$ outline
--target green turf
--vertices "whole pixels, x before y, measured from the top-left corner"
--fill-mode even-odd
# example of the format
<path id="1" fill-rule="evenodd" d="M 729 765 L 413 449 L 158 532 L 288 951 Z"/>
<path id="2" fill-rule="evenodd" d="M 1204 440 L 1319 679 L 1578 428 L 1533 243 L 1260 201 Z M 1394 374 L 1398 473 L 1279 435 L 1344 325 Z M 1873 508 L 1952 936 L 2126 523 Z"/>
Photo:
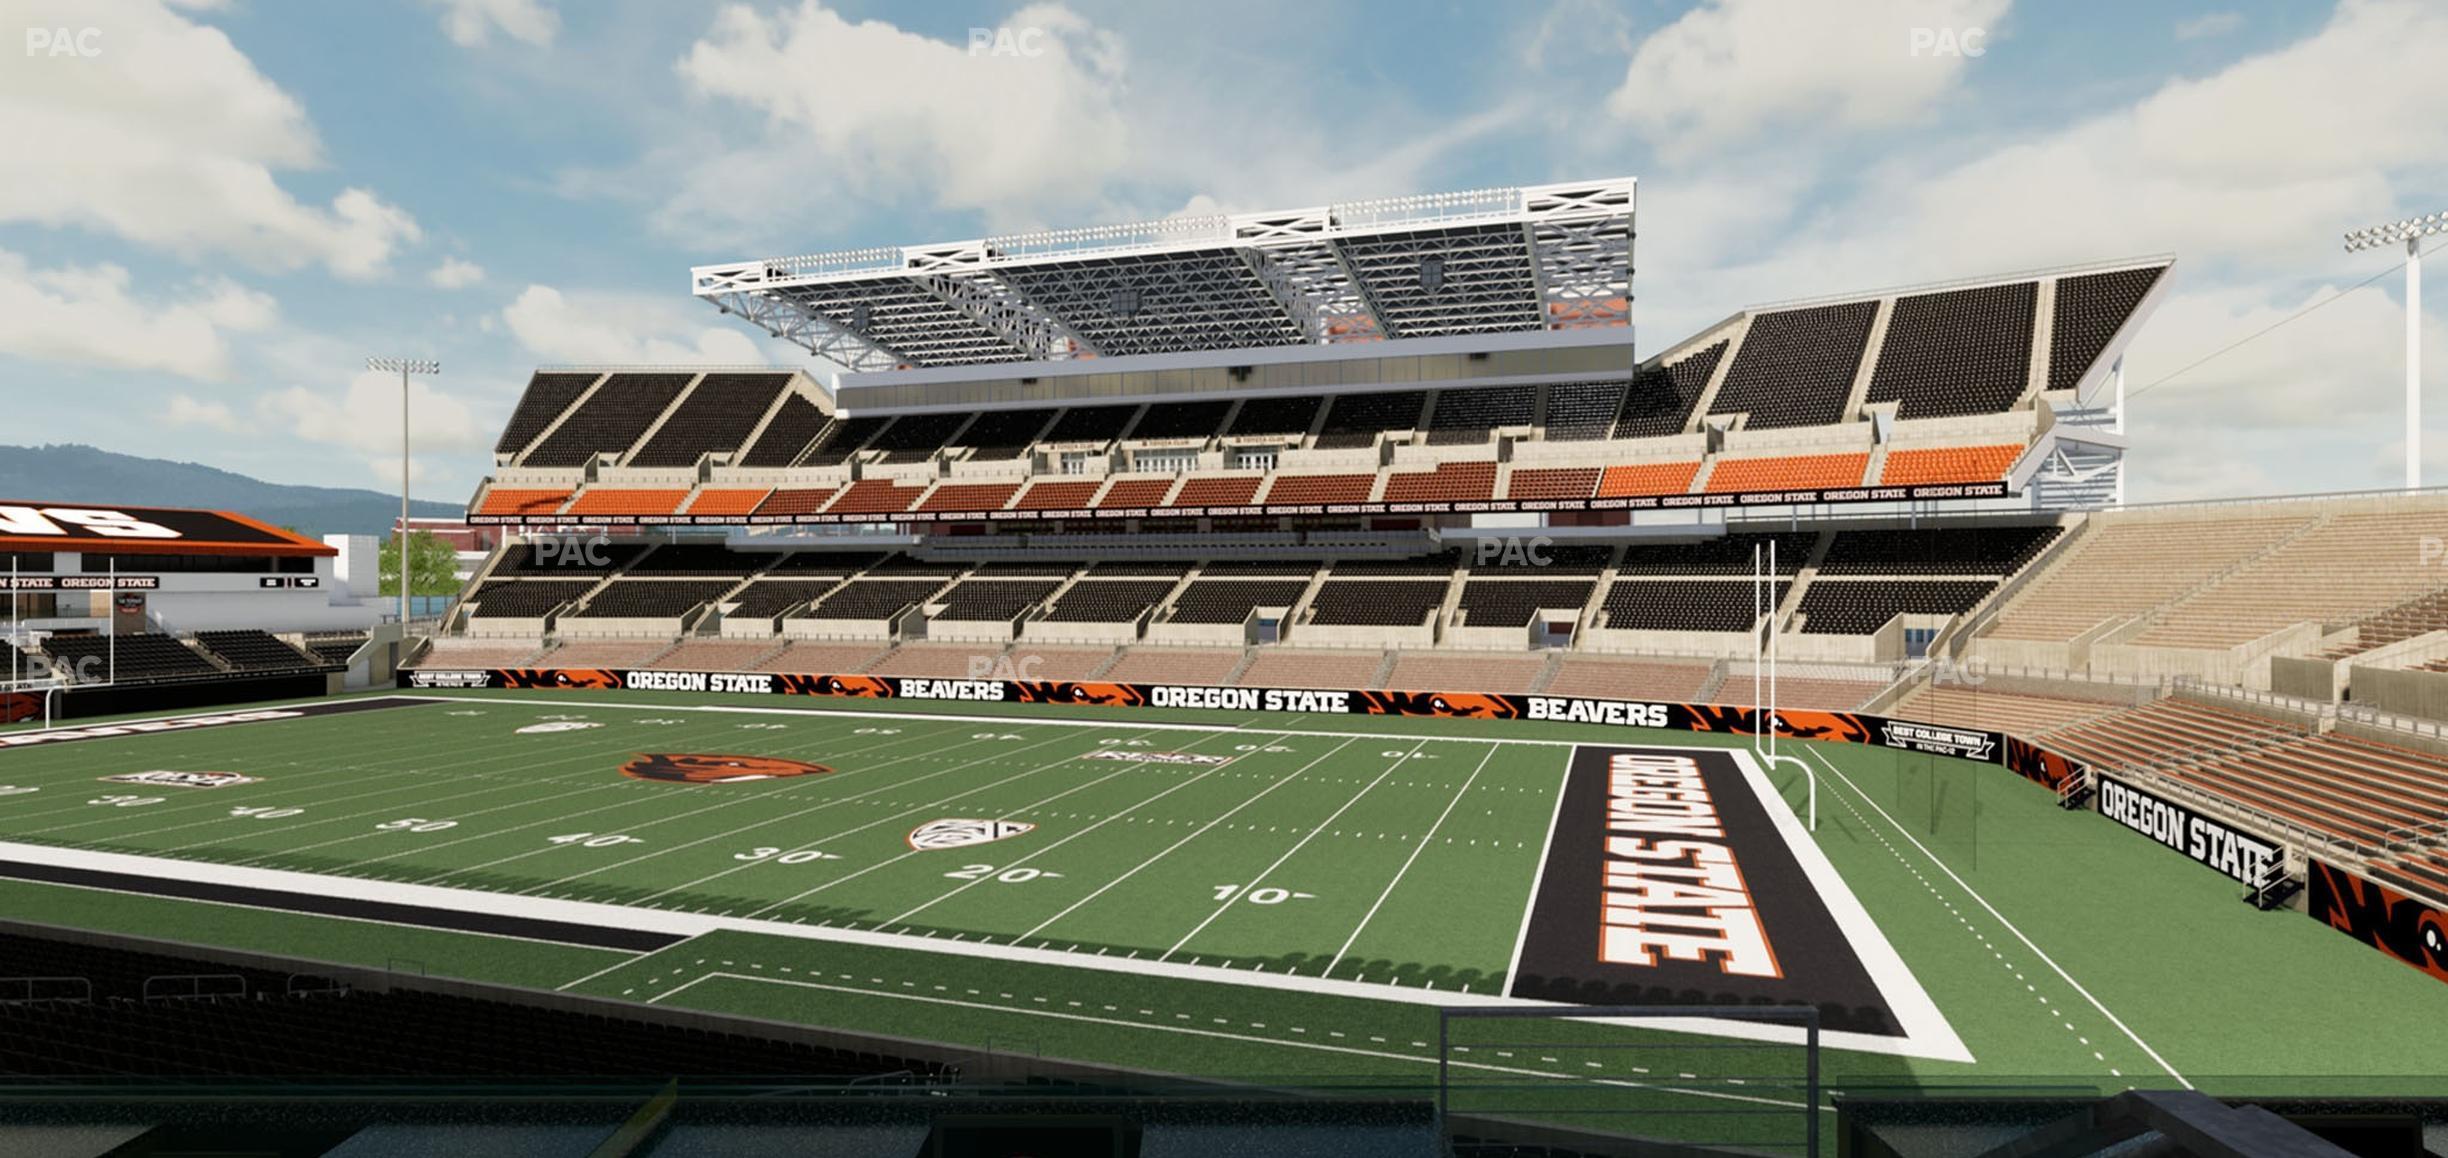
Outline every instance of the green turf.
<path id="1" fill-rule="evenodd" d="M 1436 1015 L 1424 1004 L 1289 992 L 1229 983 L 1258 972 L 1366 981 L 1409 993 L 1493 990 L 1506 967 L 1568 748 L 1524 741 L 1743 745 L 1747 740 L 1582 726 L 928 703 L 730 701 L 681 694 L 542 692 L 454 694 L 447 705 L 0 752 L 0 782 L 37 791 L 0 796 L 0 838 L 361 877 L 1215 967 L 1196 980 L 745 932 L 718 932 L 641 960 L 473 936 L 13 884 L 0 897 L 27 918 L 358 962 L 419 957 L 435 971 L 993 1048 L 1207 1076 L 1420 1079 L 1430 1068 Z M 2226 880 L 1990 766 L 1841 745 L 1790 744 L 1820 775 L 1818 842 L 1978 1060 L 1963 1064 L 1830 1050 L 1824 1067 L 1831 1086 L 1864 1090 L 1908 1082 L 2047 1088 L 2197 1083 L 2220 1090 L 2416 1091 L 2448 1076 L 2448 989 L 2294 913 L 2256 913 Z M 839 769 L 825 776 L 693 787 L 624 779 L 612 771 L 630 752 L 739 752 L 809 760 Z M 1680 1070 L 1663 1047 L 1645 1056 L 1535 1052 L 1494 1069 L 1636 1081 Z M 904 838 L 917 823 L 955 815 L 1036 822 L 1028 837 L 949 852 L 912 853 Z M 155 768 L 244 771 L 262 783 L 213 790 L 131 789 L 97 777 Z M 1132 747 L 1233 757 L 1223 768 L 1080 759 L 1092 749 Z M 1557 1041 L 1680 1040 L 1564 1025 Z M 605 726 L 546 735 L 515 733 L 555 715 Z M 453 821 L 432 832 L 378 827 L 402 821 Z M 1800 808 L 1801 778 L 1781 771 L 1778 786 Z M 1162 723 L 1224 724 L 1232 731 L 1162 731 Z M 110 794 L 161 798 L 152 804 L 92 804 Z"/>

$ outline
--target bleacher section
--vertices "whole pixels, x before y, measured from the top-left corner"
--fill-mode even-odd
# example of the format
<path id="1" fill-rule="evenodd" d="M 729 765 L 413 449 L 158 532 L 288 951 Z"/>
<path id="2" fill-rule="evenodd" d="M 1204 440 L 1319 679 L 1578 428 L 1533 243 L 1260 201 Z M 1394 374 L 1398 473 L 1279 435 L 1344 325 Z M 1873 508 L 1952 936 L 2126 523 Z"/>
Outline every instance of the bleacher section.
<path id="1" fill-rule="evenodd" d="M 569 617 L 580 619 L 660 619 L 681 617 L 711 601 L 737 585 L 733 579 L 707 580 L 617 580 L 587 599 L 581 607 L 567 613 Z"/>
<path id="2" fill-rule="evenodd" d="M 2060 278 L 2056 283 L 2050 346 L 2048 388 L 2053 391 L 2073 389 L 2132 315 L 2168 268 L 2163 263 L 2130 269 Z"/>
<path id="3" fill-rule="evenodd" d="M 122 633 L 115 636 L 103 634 L 57 634 L 46 638 L 41 647 L 59 673 L 74 683 L 91 684 L 110 682 L 125 684 L 219 676 L 223 670 L 176 637 L 155 633 Z"/>
<path id="4" fill-rule="evenodd" d="M 1754 318 L 1710 409 L 1713 415 L 1748 413 L 1747 429 L 1825 425 L 1839 421 L 1878 309 L 1877 302 L 1852 302 L 1762 314 Z"/>
<path id="5" fill-rule="evenodd" d="M 805 397 L 794 393 L 784 399 L 781 407 L 754 442 L 744 449 L 736 460 L 740 465 L 754 467 L 787 467 L 798 461 L 800 457 L 829 426 L 831 418 Z"/>
<path id="6" fill-rule="evenodd" d="M 624 373 L 611 375 L 518 461 L 527 467 L 581 467 L 600 454 L 624 454 L 661 416 L 667 407 L 688 387 L 695 376 L 687 373 Z"/>
<path id="7" fill-rule="evenodd" d="M 598 375 L 591 373 L 535 373 L 495 445 L 496 455 L 514 456 L 531 442 L 597 380 Z"/>
<path id="8" fill-rule="evenodd" d="M 646 443 L 632 457 L 629 465 L 650 467 L 694 465 L 703 454 L 733 452 L 751 434 L 790 380 L 788 374 L 707 374 Z"/>
<path id="9" fill-rule="evenodd" d="M 2026 282 L 1900 297 L 1895 301 L 1867 398 L 1870 403 L 1898 402 L 1897 417 L 1904 420 L 1999 412 L 2008 409 L 2024 394 L 2028 381 L 2038 282 Z"/>
<path id="10" fill-rule="evenodd" d="M 1860 635 L 1874 632 L 1898 614 L 1955 615 L 1969 609 L 1997 585 L 1993 580 L 1821 580 L 1809 584 L 1797 609 L 1804 620 L 1802 630 L 1807 633 Z"/>
<path id="11" fill-rule="evenodd" d="M 2239 515 L 2222 517 L 2094 523 L 2060 563 L 2033 580 L 2020 595 L 2009 602 L 1986 635 L 2007 640 L 2068 641 L 2113 619 L 2133 617 L 2181 594 L 2308 526 L 2310 513 Z"/>
<path id="12" fill-rule="evenodd" d="M 1754 586 L 1749 580 L 1623 580 L 1611 584 L 1599 605 L 1604 627 L 1616 629 L 1738 632 L 1751 630 L 1760 618 L 1754 606 Z M 1775 585 L 1770 605 L 1781 599 L 1788 584 L 1780 579 Z"/>
<path id="13" fill-rule="evenodd" d="M 1612 437 L 1618 439 L 1660 437 L 1681 432 L 1688 424 L 1691 413 L 1728 345 L 1720 341 L 1669 364 L 1645 367 L 1633 377 L 1612 425 Z"/>
<path id="14" fill-rule="evenodd" d="M 219 659 L 229 670 L 253 672 L 316 670 L 332 666 L 319 656 L 310 656 L 268 633 L 256 629 L 203 631 L 195 633 L 196 642 Z"/>

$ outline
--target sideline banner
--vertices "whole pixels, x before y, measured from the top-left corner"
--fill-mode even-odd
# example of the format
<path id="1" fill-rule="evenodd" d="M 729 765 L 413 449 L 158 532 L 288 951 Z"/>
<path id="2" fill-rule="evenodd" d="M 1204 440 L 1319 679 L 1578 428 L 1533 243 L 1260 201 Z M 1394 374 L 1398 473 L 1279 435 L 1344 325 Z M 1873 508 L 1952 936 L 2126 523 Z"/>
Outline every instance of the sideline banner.
<path id="1" fill-rule="evenodd" d="M 2098 778 L 2097 810 L 2099 814 L 2225 875 L 2239 883 L 2251 885 L 2263 880 L 2270 865 L 2282 857 L 2282 848 L 2212 816 L 2148 790 L 2131 781 L 2105 773 Z"/>
<path id="2" fill-rule="evenodd" d="M 2347 870 L 2315 859 L 2307 866 L 2306 914 L 2436 979 L 2448 983 L 2448 912 L 2397 888 L 2367 879 Z"/>
<path id="3" fill-rule="evenodd" d="M 1719 493 L 1552 499 L 1501 499 L 1425 502 L 1382 502 L 960 511 L 923 510 L 877 513 L 815 513 L 784 515 L 657 515 L 467 514 L 466 521 L 473 525 L 615 526 L 719 526 L 967 522 L 984 523 L 1318 515 L 1385 515 L 1626 510 L 1716 509 L 1792 505 L 1818 505 L 2005 497 L 2010 493 L 2004 480 L 1978 482 Z"/>
<path id="4" fill-rule="evenodd" d="M 1195 708 L 1237 711 L 1539 721 L 1759 736 L 1771 725 L 1779 737 L 1864 744 L 1904 751 L 1927 752 L 1998 765 L 2053 791 L 2085 765 L 2005 734 L 1933 725 L 1850 712 L 1786 709 L 1767 722 L 1763 711 L 1749 706 L 1611 700 L 1519 693 L 1304 689 L 780 673 L 697 672 L 657 670 L 514 668 L 399 671 L 396 685 L 403 689 L 588 689 L 1163 708 Z"/>

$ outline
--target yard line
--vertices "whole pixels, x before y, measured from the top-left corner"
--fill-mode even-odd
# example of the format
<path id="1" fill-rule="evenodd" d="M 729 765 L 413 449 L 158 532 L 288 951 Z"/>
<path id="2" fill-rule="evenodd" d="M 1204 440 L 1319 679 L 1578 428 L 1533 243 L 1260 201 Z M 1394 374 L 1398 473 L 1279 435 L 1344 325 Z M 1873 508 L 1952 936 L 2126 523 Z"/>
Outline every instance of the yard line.
<path id="1" fill-rule="evenodd" d="M 1254 750 L 1228 758 L 1225 763 L 1213 766 L 1195 776 L 1179 782 L 1061 838 L 1036 848 L 1009 863 L 1005 868 L 1019 867 L 1041 855 L 1088 834 L 1143 807 L 1219 772 L 1254 754 Z M 898 924 L 936 904 L 954 897 L 985 882 L 989 878 L 978 878 L 963 883 L 940 895 L 885 921 L 884 925 Z"/>
<path id="2" fill-rule="evenodd" d="M 359 865 L 373 864 L 411 853 L 428 852 L 542 825 L 558 823 L 618 807 L 651 802 L 649 797 L 623 793 L 621 799 L 595 808 L 553 816 L 541 821 L 503 829 L 474 832 L 452 839 L 403 847 L 393 853 L 355 862 Z M 567 791 L 540 797 L 530 797 L 448 817 L 457 820 L 541 804 L 571 796 L 612 791 L 623 786 L 611 783 L 587 783 Z M 331 845 L 372 838 L 378 835 L 362 831 L 307 845 L 282 850 L 266 856 L 290 855 Z M 389 809 L 365 811 L 330 819 L 337 820 L 361 819 Z M 783 750 L 797 751 L 818 746 L 823 741 L 819 739 Z M 439 798 L 445 800 L 478 794 L 472 792 Z M 538 782 L 567 783 L 558 777 Z M 589 758 L 600 758 L 603 753 L 597 752 Z M 215 841 L 184 847 L 200 847 Z"/>
<path id="3" fill-rule="evenodd" d="M 611 964 L 555 987 L 555 992 L 566 991 L 615 971 L 645 962 L 663 953 L 687 948 L 707 934 L 699 933 L 688 937 L 657 950 L 640 954 Z"/>
<path id="4" fill-rule="evenodd" d="M 1068 756 L 986 784 L 973 787 L 951 795 L 907 808 L 880 819 L 846 830 L 825 836 L 813 841 L 802 841 L 785 851 L 804 851 L 815 848 L 825 843 L 833 842 L 910 814 L 933 808 L 968 795 L 1038 774 L 1073 760 L 1084 757 L 1087 753 L 1083 752 Z M 680 883 L 638 899 L 638 903 L 675 892 L 696 887 L 710 881 L 753 866 L 753 862 L 735 865 L 698 878 Z M 930 779 L 936 776 L 964 770 L 990 761 L 996 757 L 988 757 L 966 763 L 957 767 L 916 779 Z M 1014 753 L 1042 746 L 1062 738 L 1059 734 L 1046 740 L 1009 751 Z M 740 832 L 749 829 L 740 829 L 722 836 L 735 836 Z M 753 828 L 773 821 L 766 821 L 748 827 Z M 915 779 L 904 783 L 916 783 Z"/>
<path id="5" fill-rule="evenodd" d="M 895 856 L 827 881 L 787 898 L 750 911 L 745 916 L 753 919 L 759 914 L 773 911 L 835 886 L 898 863 L 919 854 L 921 850 L 911 849 Z M 1137 769 L 1125 763 L 1122 767 L 1088 782 L 1071 787 L 1033 802 L 1002 811 L 996 819 L 1003 819 L 1019 813 L 1042 807 L 1063 797 L 1107 782 Z M 934 805 L 922 805 L 881 819 L 826 839 L 833 840 L 907 816 Z M 1048 764 L 1047 768 L 1055 767 L 1072 759 L 1085 759 L 1088 753 Z M 996 784 L 1009 782 L 1020 777 L 1011 777 Z"/>
<path id="6" fill-rule="evenodd" d="M 1452 813 L 1491 760 L 1499 746 L 1491 744 L 1488 751 L 1440 815 L 1405 860 L 1401 867 L 1320 975 L 1329 976 L 1361 935 L 1390 895 L 1399 885 L 1411 866 L 1433 841 L 1440 827 Z"/>
<path id="7" fill-rule="evenodd" d="M 91 764 L 80 761 L 64 765 L 58 769 L 42 769 L 31 780 L 58 774 L 62 785 L 85 783 Z M 328 776 L 345 775 L 361 765 L 351 763 L 296 773 L 284 773 L 280 782 L 284 786 L 296 782 L 289 778 L 294 775 L 321 778 Z M 77 812 L 85 806 L 79 802 L 46 809 L 21 811 L 11 814 L 21 820 Z M 156 816 L 178 814 L 182 815 L 199 806 L 214 803 L 206 797 L 152 813 Z M 396 746 L 397 738 L 385 736 L 359 749 L 351 748 L 352 753 L 358 751 L 379 752 Z M 377 772 L 372 774 L 386 780 L 401 776 L 419 774 L 417 769 L 403 769 L 395 772 Z M 205 734 L 188 732 L 171 733 L 149 733 L 141 735 L 177 736 L 194 738 Z M 311 718 L 329 721 L 352 720 L 358 717 L 343 715 Z M 54 750 L 72 755 L 83 755 L 68 747 Z M 288 767 L 299 767 L 304 761 L 287 761 L 282 764 Z M 170 759 L 186 760 L 184 754 L 163 754 Z M 47 832 L 74 826 L 63 825 L 36 831 Z M 357 758 L 352 754 L 348 759 L 353 761 Z M 377 766 L 388 761 L 377 761 Z M 55 786 L 46 782 L 45 787 Z"/>
<path id="8" fill-rule="evenodd" d="M 889 790 L 896 785 L 887 785 L 865 793 L 842 797 L 831 797 L 799 811 L 616 862 L 530 887 L 524 891 L 531 892 L 666 852 L 676 851 L 773 822 Z M 717 809 L 760 801 L 798 785 L 785 779 L 763 791 L 734 796 L 681 812 L 659 815 L 625 827 L 624 831 L 642 830 Z M 666 803 L 661 799 L 633 797 L 597 808 L 502 829 L 479 836 L 495 836 L 541 826 L 564 823 L 575 818 L 634 804 Z M 896 757 L 868 767 L 830 774 L 835 779 L 880 771 L 904 762 L 940 755 L 980 741 L 974 739 Z M 473 872 L 553 850 L 550 846 L 504 856 L 475 865 L 461 866 L 431 878 L 427 881 Z M 920 736 L 893 739 L 883 743 L 842 753 L 850 756 L 877 750 L 893 750 L 941 734 L 930 733 Z M 785 750 L 799 752 L 821 747 L 822 739 Z M 948 769 L 897 783 L 912 784 L 957 769 Z"/>
<path id="9" fill-rule="evenodd" d="M 835 841 L 942 805 L 974 793 L 1001 786 L 1060 766 L 1073 760 L 1084 759 L 1105 745 L 1054 761 L 1043 766 L 938 800 L 914 806 L 853 828 L 801 844 L 796 851 Z M 827 881 L 781 900 L 750 911 L 748 917 L 778 909 L 830 888 L 900 862 L 921 851 L 913 849 Z M 1115 771 L 1024 805 L 1002 811 L 996 819 L 1002 819 L 1023 811 L 1040 807 L 1066 796 L 1106 782 L 1137 769 L 1126 763 Z M 741 865 L 725 871 L 737 871 L 751 865 Z"/>
<path id="10" fill-rule="evenodd" d="M 1335 756 L 1359 737 L 1353 737 L 1271 784 L 1099 888 L 1014 938 L 1014 943 L 1026 940 L 1134 876 L 1176 850 L 1192 841 L 1275 790 Z"/>
<path id="11" fill-rule="evenodd" d="M 1404 762 L 1412 758 L 1427 741 L 1422 740 L 1401 757 L 1392 762 L 1368 784 L 1322 821 L 1312 826 L 1304 836 L 1231 898 L 1219 904 L 1214 911 L 1158 958 L 1160 962 L 1166 960 L 1226 912 L 1242 896 L 1255 889 L 1310 841 L 1365 796 Z"/>
<path id="12" fill-rule="evenodd" d="M 1840 769 L 1817 751 L 1815 745 L 1803 745 L 1805 750 L 1845 784 L 1970 896 L 2114 1026 L 2123 1033 L 2155 1063 L 2188 1089 L 2196 1088 L 2191 1082 L 2075 979 L 1948 865 L 1931 851 Z"/>

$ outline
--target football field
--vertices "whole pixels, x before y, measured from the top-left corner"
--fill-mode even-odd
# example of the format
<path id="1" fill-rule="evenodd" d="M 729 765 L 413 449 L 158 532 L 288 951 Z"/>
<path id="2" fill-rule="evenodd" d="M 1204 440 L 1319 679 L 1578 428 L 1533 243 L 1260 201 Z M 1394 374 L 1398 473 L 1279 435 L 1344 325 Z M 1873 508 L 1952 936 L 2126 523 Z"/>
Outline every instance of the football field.
<path id="1" fill-rule="evenodd" d="M 1543 1002 L 1808 1005 L 1818 1009 L 1833 1090 L 1976 1083 L 2048 1090 L 2148 1084 L 2247 1089 L 2333 1078 L 2419 1089 L 2448 1073 L 2448 990 L 2294 913 L 2256 913 L 2224 879 L 1990 766 L 1853 745 L 1792 743 L 1818 779 L 1819 829 L 1805 829 L 1803 778 L 1758 767 L 1741 739 L 1577 725 L 868 701 L 832 704 L 575 690 L 365 696 L 139 728 L 0 731 L 0 908 L 15 918 L 771 1018 L 1199 1077 L 1419 1080 L 1434 1073 L 1438 1008 Z M 1710 1018 L 1638 1029 L 1582 1023 L 1528 1032 L 1540 1045 L 1465 1044 L 1447 1059 L 1480 1076 L 1606 1082 L 1774 1105 L 1790 1100 L 1673 1043 L 1789 1040 L 1787 1032 Z M 1655 822 L 1712 851 L 1608 845 L 1608 820 Z M 1680 829 L 1640 809 L 1668 798 L 1702 820 Z M 1642 889 L 1646 916 L 1598 897 Z"/>

